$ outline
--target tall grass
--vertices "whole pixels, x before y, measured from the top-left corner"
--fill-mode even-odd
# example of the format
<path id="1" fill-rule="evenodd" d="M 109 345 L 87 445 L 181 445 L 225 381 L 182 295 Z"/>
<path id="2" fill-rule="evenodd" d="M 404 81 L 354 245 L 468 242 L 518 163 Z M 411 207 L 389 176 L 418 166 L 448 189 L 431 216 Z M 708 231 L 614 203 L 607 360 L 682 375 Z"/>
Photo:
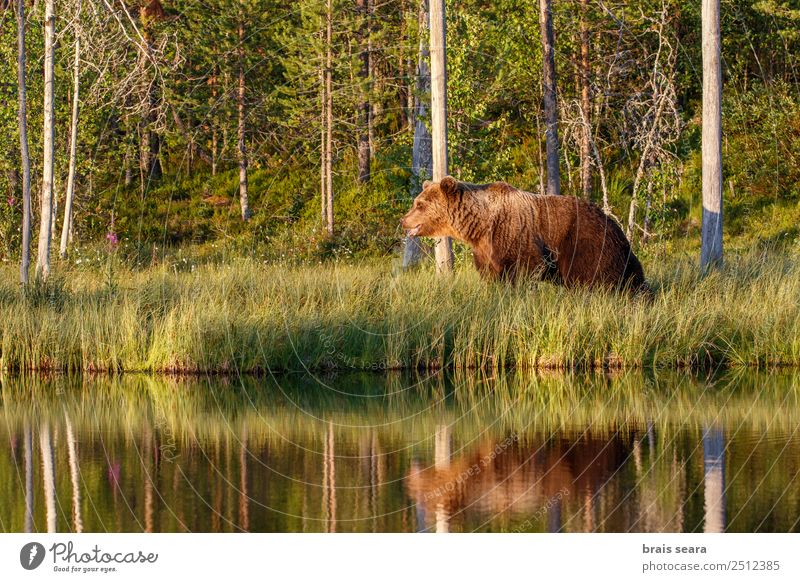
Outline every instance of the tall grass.
<path id="1" fill-rule="evenodd" d="M 679 260 L 646 267 L 657 296 L 650 302 L 608 292 L 563 289 L 546 283 L 494 284 L 481 281 L 471 267 L 463 266 L 453 277 L 441 278 L 426 270 L 402 274 L 392 264 L 294 266 L 265 265 L 249 260 L 177 270 L 159 266 L 146 271 L 117 271 L 111 287 L 105 272 L 88 270 L 61 273 L 60 284 L 24 294 L 16 287 L 14 270 L 6 268 L 0 284 L 0 360 L 4 369 L 200 372 L 232 373 L 323 369 L 466 368 L 684 367 L 710 364 L 771 366 L 800 364 L 800 267 L 794 258 L 776 254 L 729 257 L 724 271 L 700 278 L 695 261 Z"/>

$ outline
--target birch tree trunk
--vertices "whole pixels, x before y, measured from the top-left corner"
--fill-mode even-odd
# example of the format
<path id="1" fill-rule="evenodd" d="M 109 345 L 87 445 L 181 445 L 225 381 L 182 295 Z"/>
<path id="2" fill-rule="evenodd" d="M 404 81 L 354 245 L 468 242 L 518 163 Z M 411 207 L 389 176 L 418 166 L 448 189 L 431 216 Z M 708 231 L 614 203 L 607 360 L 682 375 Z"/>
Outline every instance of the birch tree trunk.
<path id="1" fill-rule="evenodd" d="M 358 40 L 360 47 L 360 53 L 361 67 L 359 72 L 360 90 L 360 102 L 358 108 L 359 114 L 357 124 L 358 148 L 358 183 L 367 183 L 370 178 L 370 169 L 371 147 L 370 138 L 371 120 L 371 106 L 368 86 L 370 79 L 370 53 L 368 45 L 369 39 L 369 11 L 368 0 L 356 0 L 356 7 L 360 21 L 358 31 Z"/>
<path id="2" fill-rule="evenodd" d="M 722 85 L 720 51 L 720 0 L 702 0 L 702 14 L 703 98 L 702 129 L 702 179 L 703 203 L 700 269 L 706 270 L 721 266 L 723 259 L 723 211 L 722 192 L 721 101 Z"/>
<path id="3" fill-rule="evenodd" d="M 558 117 L 556 87 L 556 76 L 554 54 L 554 44 L 551 0 L 539 0 L 540 10 L 539 21 L 543 52 L 543 95 L 545 119 L 547 182 L 547 194 L 556 195 L 560 194 L 559 151 L 558 136 Z"/>
<path id="4" fill-rule="evenodd" d="M 431 103 L 432 125 L 432 168 L 434 181 L 441 181 L 448 173 L 447 100 L 446 39 L 445 0 L 432 0 L 430 7 L 430 44 L 431 66 Z M 452 241 L 449 237 L 438 238 L 435 249 L 436 267 L 438 273 L 447 273 L 452 271 L 453 265 Z"/>
<path id="5" fill-rule="evenodd" d="M 581 0 L 580 41 L 581 69 L 580 73 L 581 95 L 581 106 L 583 130 L 581 137 L 580 153 L 581 161 L 581 183 L 583 199 L 589 200 L 591 196 L 592 183 L 590 134 L 591 128 L 591 97 L 590 74 L 589 47 L 588 6 L 589 0 Z"/>
<path id="6" fill-rule="evenodd" d="M 419 13 L 418 17 L 420 34 L 419 51 L 416 75 L 416 93 L 414 109 L 414 131 L 412 155 L 412 181 L 410 194 L 412 199 L 418 195 L 421 190 L 421 186 L 425 179 L 431 178 L 433 174 L 432 145 L 432 138 L 426 122 L 428 115 L 428 109 L 426 101 L 429 97 L 431 86 L 431 76 L 428 64 L 429 54 L 427 41 L 424 32 L 428 27 L 428 0 L 420 0 Z M 402 267 L 406 268 L 414 265 L 420 260 L 421 250 L 418 237 L 407 237 L 405 239 Z"/>
<path id="7" fill-rule="evenodd" d="M 37 261 L 35 274 L 37 278 L 47 279 L 50 273 L 50 253 L 53 198 L 54 133 L 54 52 L 55 30 L 54 0 L 45 0 L 45 20 L 44 24 L 45 32 L 44 59 L 44 113 L 43 142 L 43 165 L 40 224 Z"/>
<path id="8" fill-rule="evenodd" d="M 25 40 L 25 23 L 24 0 L 18 0 L 17 8 L 18 28 L 18 120 L 19 129 L 21 158 L 23 175 L 22 191 L 23 205 L 22 232 L 22 246 L 20 270 L 20 281 L 22 285 L 27 285 L 29 278 L 31 231 L 31 193 L 30 160 L 27 129 L 26 59 Z"/>
<path id="9" fill-rule="evenodd" d="M 67 189 L 65 198 L 64 213 L 59 254 L 62 259 L 66 257 L 68 244 L 71 240 L 72 226 L 72 214 L 76 165 L 76 154 L 79 108 L 80 66 L 80 52 L 81 32 L 80 16 L 81 2 L 78 2 L 78 16 L 75 21 L 75 45 L 73 71 L 73 97 L 70 142 L 70 154 Z"/>
<path id="10" fill-rule="evenodd" d="M 238 91 L 237 95 L 238 111 L 238 145 L 237 149 L 239 169 L 239 193 L 242 221 L 248 221 L 251 216 L 248 198 L 248 178 L 247 173 L 248 163 L 246 147 L 245 114 L 245 91 L 246 87 L 244 63 L 245 50 L 244 45 L 245 34 L 243 9 L 240 4 L 238 19 L 238 44 L 237 48 L 238 64 Z"/>
<path id="11" fill-rule="evenodd" d="M 325 152 L 325 174 L 327 199 L 326 204 L 326 222 L 328 234 L 333 237 L 334 231 L 334 219 L 333 206 L 334 200 L 332 170 L 332 133 L 333 115 L 332 108 L 333 104 L 332 97 L 332 0 L 327 0 L 326 13 L 326 98 L 325 109 L 326 119 Z"/>

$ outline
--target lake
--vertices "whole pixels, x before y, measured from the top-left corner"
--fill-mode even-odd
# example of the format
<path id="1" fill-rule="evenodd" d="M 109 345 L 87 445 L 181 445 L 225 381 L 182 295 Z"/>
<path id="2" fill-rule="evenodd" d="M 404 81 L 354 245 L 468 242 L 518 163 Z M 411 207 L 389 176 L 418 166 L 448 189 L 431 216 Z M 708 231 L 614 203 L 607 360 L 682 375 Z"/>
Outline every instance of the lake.
<path id="1" fill-rule="evenodd" d="M 686 372 L 443 374 L 270 375 L 261 378 L 124 375 L 119 377 L 1 376 L 0 429 L 0 530 L 8 532 L 239 532 L 467 532 L 702 531 L 787 532 L 800 530 L 800 373 L 731 371 L 705 376 Z"/>

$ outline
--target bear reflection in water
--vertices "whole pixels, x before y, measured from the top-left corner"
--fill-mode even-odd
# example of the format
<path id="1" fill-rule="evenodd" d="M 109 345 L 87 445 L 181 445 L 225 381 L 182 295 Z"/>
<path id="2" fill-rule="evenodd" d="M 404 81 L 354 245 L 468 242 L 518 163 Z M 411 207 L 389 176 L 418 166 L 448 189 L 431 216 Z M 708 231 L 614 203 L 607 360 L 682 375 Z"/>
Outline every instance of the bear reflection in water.
<path id="1" fill-rule="evenodd" d="M 616 432 L 606 437 L 583 432 L 572 438 L 558 434 L 547 436 L 511 436 L 499 441 L 485 441 L 476 446 L 451 455 L 451 440 L 447 427 L 441 427 L 436 433 L 434 465 L 425 467 L 419 460 L 414 460 L 405 480 L 407 492 L 416 505 L 418 530 L 445 532 L 452 526 L 468 531 L 492 520 L 509 523 L 508 531 L 527 531 L 539 528 L 538 523 L 545 523 L 548 531 L 562 530 L 562 506 L 568 502 L 576 507 L 591 506 L 596 494 L 622 466 L 630 454 L 631 448 Z M 592 519 L 588 516 L 582 529 L 594 530 Z"/>

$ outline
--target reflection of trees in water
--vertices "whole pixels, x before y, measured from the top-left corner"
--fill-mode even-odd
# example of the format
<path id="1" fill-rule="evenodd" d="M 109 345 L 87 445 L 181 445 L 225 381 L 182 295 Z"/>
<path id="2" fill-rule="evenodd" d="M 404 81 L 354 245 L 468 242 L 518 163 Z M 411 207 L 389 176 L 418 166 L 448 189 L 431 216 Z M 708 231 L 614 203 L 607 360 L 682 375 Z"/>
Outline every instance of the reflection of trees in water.
<path id="1" fill-rule="evenodd" d="M 709 533 L 717 533 L 724 532 L 726 527 L 725 486 L 725 443 L 723 429 L 718 426 L 709 426 L 703 428 L 704 488 L 704 532 Z"/>
<path id="2" fill-rule="evenodd" d="M 11 492 L 1 507 L 3 521 L 13 530 L 236 531 L 306 530 L 317 531 L 453 530 L 479 528 L 552 530 L 557 531 L 673 531 L 756 527 L 785 532 L 800 515 L 800 439 L 787 437 L 798 423 L 790 408 L 775 405 L 797 389 L 780 381 L 765 385 L 764 392 L 718 388 L 728 405 L 719 407 L 716 394 L 678 385 L 664 402 L 630 384 L 624 389 L 609 384 L 607 393 L 566 388 L 551 387 L 549 378 L 537 380 L 527 392 L 507 385 L 502 393 L 451 394 L 438 378 L 434 395 L 417 386 L 382 398 L 315 397 L 291 386 L 282 391 L 255 385 L 205 384 L 149 379 L 86 385 L 53 398 L 44 386 L 3 385 L 4 422 L 0 442 L 12 442 L 12 456 L 0 455 L 0 488 Z M 736 424 L 760 436 L 768 426 L 779 438 L 743 439 L 744 429 L 727 442 L 712 429 L 700 429 L 718 416 L 720 427 Z M 575 428 L 561 428 L 568 409 L 575 409 Z M 507 435 L 518 437 L 499 453 L 491 454 Z M 474 475 L 457 478 L 477 463 L 481 470 Z M 45 492 L 40 504 L 34 505 L 34 491 Z M 683 429 L 663 419 L 683 418 Z M 449 479 L 457 484 L 437 493 Z M 594 426 L 592 433 L 582 434 L 582 426 Z"/>

